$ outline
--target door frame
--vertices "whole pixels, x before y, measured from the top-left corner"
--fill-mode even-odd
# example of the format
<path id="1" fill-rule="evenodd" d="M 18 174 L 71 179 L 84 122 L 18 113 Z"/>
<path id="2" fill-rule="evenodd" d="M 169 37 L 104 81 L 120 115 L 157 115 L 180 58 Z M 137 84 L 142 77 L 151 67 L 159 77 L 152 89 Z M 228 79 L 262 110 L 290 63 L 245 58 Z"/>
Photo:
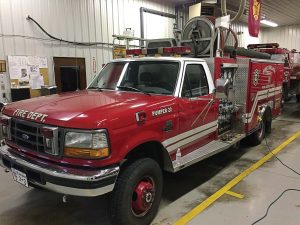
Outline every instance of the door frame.
<path id="1" fill-rule="evenodd" d="M 79 79 L 81 90 L 84 90 L 87 86 L 86 71 L 85 58 L 81 57 L 53 57 L 54 70 L 55 76 L 55 83 L 57 87 L 57 92 L 60 93 L 62 92 L 61 76 L 60 67 L 63 66 L 79 66 Z"/>

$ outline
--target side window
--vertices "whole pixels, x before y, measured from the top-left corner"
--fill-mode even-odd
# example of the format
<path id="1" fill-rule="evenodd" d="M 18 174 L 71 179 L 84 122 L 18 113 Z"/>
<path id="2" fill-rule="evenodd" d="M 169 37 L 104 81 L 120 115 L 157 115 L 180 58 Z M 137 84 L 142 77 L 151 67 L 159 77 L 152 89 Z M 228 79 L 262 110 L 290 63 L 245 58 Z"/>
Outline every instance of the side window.
<path id="1" fill-rule="evenodd" d="M 209 94 L 209 89 L 205 71 L 202 65 L 200 64 L 188 64 L 186 67 L 184 78 L 184 82 L 183 84 L 181 96 L 189 98 L 207 95 Z"/>

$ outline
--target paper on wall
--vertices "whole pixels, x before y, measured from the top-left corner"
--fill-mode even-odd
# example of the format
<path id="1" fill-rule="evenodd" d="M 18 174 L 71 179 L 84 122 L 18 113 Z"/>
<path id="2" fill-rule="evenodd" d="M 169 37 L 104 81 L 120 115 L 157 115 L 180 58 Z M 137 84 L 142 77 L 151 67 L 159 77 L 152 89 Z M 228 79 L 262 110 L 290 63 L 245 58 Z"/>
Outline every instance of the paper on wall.
<path id="1" fill-rule="evenodd" d="M 27 65 L 39 65 L 39 57 L 37 56 L 27 56 Z"/>
<path id="2" fill-rule="evenodd" d="M 42 76 L 38 74 L 35 74 L 30 76 L 29 85 L 30 85 L 32 89 L 41 89 L 41 85 L 42 86 L 44 85 L 44 81 L 43 76 Z"/>
<path id="3" fill-rule="evenodd" d="M 27 60 L 26 56 L 8 56 L 8 62 L 9 66 L 14 67 L 26 67 L 27 65 Z"/>
<path id="4" fill-rule="evenodd" d="M 47 57 L 39 57 L 39 68 L 48 68 L 47 61 Z"/>
<path id="5" fill-rule="evenodd" d="M 11 79 L 19 79 L 21 76 L 21 68 L 16 66 L 10 66 L 9 69 L 9 71 Z"/>
<path id="6" fill-rule="evenodd" d="M 15 79 L 19 80 L 19 85 L 22 86 L 26 86 L 30 85 L 33 89 L 37 89 L 41 88 L 41 85 L 44 85 L 44 80 L 42 76 L 41 78 L 40 72 L 40 68 L 48 68 L 47 61 L 47 57 L 29 56 L 8 56 L 8 63 L 9 69 L 10 79 Z"/>

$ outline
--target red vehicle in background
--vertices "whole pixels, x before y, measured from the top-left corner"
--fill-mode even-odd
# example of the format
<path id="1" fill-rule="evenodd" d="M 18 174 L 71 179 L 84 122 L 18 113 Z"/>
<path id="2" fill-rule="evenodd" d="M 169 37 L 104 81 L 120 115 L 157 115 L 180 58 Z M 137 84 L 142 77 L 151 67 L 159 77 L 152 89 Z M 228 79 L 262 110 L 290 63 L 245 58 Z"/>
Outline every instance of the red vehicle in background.
<path id="1" fill-rule="evenodd" d="M 299 103 L 300 99 L 300 60 L 299 53 L 295 49 L 291 50 L 284 48 L 279 47 L 279 43 L 267 43 L 265 44 L 252 44 L 248 45 L 248 49 L 254 50 L 258 52 L 266 53 L 270 54 L 271 60 L 278 60 L 284 62 L 283 88 L 283 97 L 284 101 L 289 101 L 289 94 L 296 94 L 296 98 Z"/>

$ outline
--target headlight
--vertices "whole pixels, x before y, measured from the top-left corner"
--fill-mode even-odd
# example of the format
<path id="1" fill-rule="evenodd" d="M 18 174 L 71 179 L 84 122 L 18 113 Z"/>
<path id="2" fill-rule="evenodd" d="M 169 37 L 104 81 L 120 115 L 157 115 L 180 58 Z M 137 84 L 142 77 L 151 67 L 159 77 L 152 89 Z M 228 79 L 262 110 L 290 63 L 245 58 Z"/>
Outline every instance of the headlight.
<path id="1" fill-rule="evenodd" d="M 64 155 L 67 156 L 81 158 L 101 158 L 109 156 L 109 150 L 107 137 L 106 133 L 102 132 L 67 132 L 65 136 L 65 138 Z"/>

